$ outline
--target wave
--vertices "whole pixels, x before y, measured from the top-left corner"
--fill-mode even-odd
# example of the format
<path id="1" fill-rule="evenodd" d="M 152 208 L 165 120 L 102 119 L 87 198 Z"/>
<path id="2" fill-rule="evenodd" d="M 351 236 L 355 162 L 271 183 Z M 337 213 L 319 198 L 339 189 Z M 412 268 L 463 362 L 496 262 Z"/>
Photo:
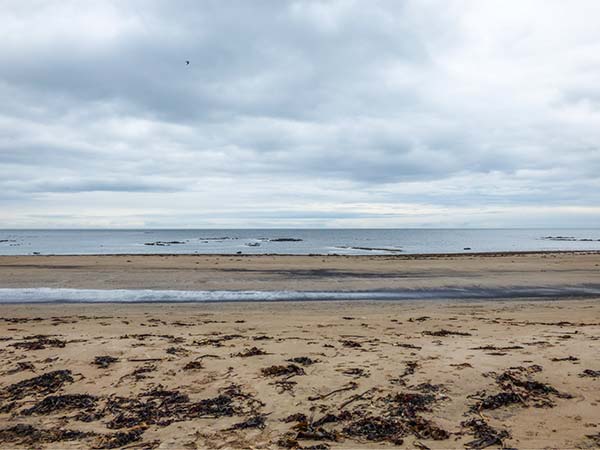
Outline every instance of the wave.
<path id="1" fill-rule="evenodd" d="M 504 288 L 482 288 L 478 287 L 363 291 L 258 291 L 248 290 L 238 291 L 224 290 L 202 291 L 168 290 L 139 290 L 121 289 L 115 290 L 93 289 L 42 288 L 0 288 L 0 303 L 114 303 L 175 302 L 229 302 L 322 301 L 347 300 L 401 300 L 444 299 L 491 299 L 536 298 L 543 299 L 573 297 L 600 297 L 600 285 L 554 287 L 542 286 L 535 287 L 527 286 L 516 286 Z"/>

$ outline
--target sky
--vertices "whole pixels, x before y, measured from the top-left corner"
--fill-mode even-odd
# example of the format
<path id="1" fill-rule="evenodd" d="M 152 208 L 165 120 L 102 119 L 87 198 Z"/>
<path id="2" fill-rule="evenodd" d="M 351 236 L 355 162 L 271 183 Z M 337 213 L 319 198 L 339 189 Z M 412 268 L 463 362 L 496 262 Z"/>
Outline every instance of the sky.
<path id="1" fill-rule="evenodd" d="M 0 0 L 0 228 L 431 227 L 599 227 L 600 219 L 600 3 L 596 0 L 367 0 L 355 1 L 215 0 L 98 0 Z"/>

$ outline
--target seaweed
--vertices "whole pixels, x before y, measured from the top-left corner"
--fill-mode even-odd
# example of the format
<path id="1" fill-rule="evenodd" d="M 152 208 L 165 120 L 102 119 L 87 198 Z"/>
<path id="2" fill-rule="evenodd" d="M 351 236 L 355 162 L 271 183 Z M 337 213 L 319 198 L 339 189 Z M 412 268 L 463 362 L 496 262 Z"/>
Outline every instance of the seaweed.
<path id="1" fill-rule="evenodd" d="M 21 413 L 25 415 L 43 415 L 50 414 L 56 411 L 62 410 L 83 409 L 90 409 L 95 407 L 97 402 L 97 397 L 86 394 L 68 394 L 64 395 L 51 395 L 29 408 L 22 411 Z"/>
<path id="2" fill-rule="evenodd" d="M 237 334 L 232 334 L 230 335 L 224 335 L 212 338 L 208 338 L 198 341 L 193 341 L 193 345 L 204 346 L 211 345 L 214 347 L 223 347 L 223 342 L 239 338 L 243 338 L 244 336 Z"/>
<path id="3" fill-rule="evenodd" d="M 571 356 L 559 358 L 552 358 L 551 361 L 556 362 L 569 361 L 574 362 L 579 361 L 579 358 L 575 357 L 570 355 Z"/>
<path id="4" fill-rule="evenodd" d="M 436 397 L 432 394 L 410 393 L 402 392 L 385 398 L 384 402 L 388 404 L 388 408 L 391 415 L 401 417 L 407 419 L 411 419 L 415 418 L 418 412 L 429 411 L 431 410 L 431 405 L 436 401 Z"/>
<path id="5" fill-rule="evenodd" d="M 16 363 L 16 367 L 8 370 L 4 373 L 7 375 L 11 375 L 20 372 L 29 370 L 30 371 L 35 371 L 35 366 L 30 362 L 25 361 L 21 361 Z"/>
<path id="6" fill-rule="evenodd" d="M 351 382 L 347 384 L 347 385 L 329 392 L 325 394 L 322 394 L 314 396 L 310 396 L 307 400 L 313 401 L 318 400 L 322 400 L 334 394 L 350 390 L 355 390 L 358 386 L 359 385 L 355 382 Z"/>
<path id="7" fill-rule="evenodd" d="M 461 423 L 461 426 L 471 429 L 470 431 L 476 439 L 470 441 L 465 444 L 466 447 L 476 449 L 483 449 L 492 445 L 497 445 L 504 446 L 504 439 L 509 438 L 511 434 L 506 430 L 497 430 L 492 427 L 483 419 L 472 418 Z"/>
<path id="8" fill-rule="evenodd" d="M 411 386 L 410 388 L 417 391 L 427 393 L 434 393 L 443 392 L 447 390 L 443 384 L 419 383 L 421 384 L 419 384 L 415 386 Z"/>
<path id="9" fill-rule="evenodd" d="M 168 354 L 173 355 L 185 355 L 189 354 L 189 351 L 186 349 L 182 347 L 175 347 L 171 346 L 173 347 L 169 347 L 164 351 Z"/>
<path id="10" fill-rule="evenodd" d="M 142 435 L 144 432 L 144 428 L 140 428 L 132 430 L 103 435 L 98 438 L 94 448 L 99 449 L 110 449 L 122 447 L 133 442 L 141 440 Z"/>
<path id="11" fill-rule="evenodd" d="M 581 374 L 578 375 L 581 377 L 589 377 L 596 378 L 600 377 L 600 370 L 585 369 Z"/>
<path id="12" fill-rule="evenodd" d="M 356 378 L 364 377 L 368 377 L 370 376 L 369 372 L 364 369 L 360 368 L 351 368 L 343 371 L 342 370 L 342 374 L 355 377 Z"/>
<path id="13" fill-rule="evenodd" d="M 5 443 L 13 443 L 23 445 L 32 446 L 41 443 L 49 443 L 81 439 L 93 435 L 90 433 L 74 430 L 50 429 L 51 430 L 37 428 L 31 425 L 23 424 L 17 424 L 8 428 L 0 429 L 0 442 Z"/>
<path id="14" fill-rule="evenodd" d="M 395 343 L 394 346 L 399 347 L 411 349 L 419 350 L 423 349 L 421 348 L 423 347 L 412 344 L 404 343 Z"/>
<path id="15" fill-rule="evenodd" d="M 255 415 L 244 421 L 233 425 L 227 430 L 236 430 L 253 428 L 264 429 L 265 427 L 265 419 L 266 419 L 265 415 Z"/>
<path id="16" fill-rule="evenodd" d="M 190 370 L 196 370 L 201 369 L 204 367 L 201 361 L 189 361 L 182 369 L 187 371 Z"/>
<path id="17" fill-rule="evenodd" d="M 296 439 L 305 440 L 323 440 L 336 441 L 340 438 L 336 431 L 329 431 L 319 426 L 315 426 L 309 422 L 301 422 L 293 427 L 296 431 L 297 429 Z"/>
<path id="18" fill-rule="evenodd" d="M 104 356 L 96 356 L 94 359 L 93 364 L 99 367 L 100 368 L 108 368 L 110 365 L 119 361 L 119 359 L 115 357 L 106 355 Z"/>
<path id="19" fill-rule="evenodd" d="M 330 423 L 335 423 L 348 420 L 352 418 L 352 414 L 347 411 L 341 411 L 339 415 L 329 413 L 325 415 L 316 421 L 312 422 L 312 427 L 319 427 L 325 424 Z"/>
<path id="20" fill-rule="evenodd" d="M 388 441 L 396 445 L 402 445 L 404 441 L 404 437 L 408 434 L 404 422 L 398 419 L 380 417 L 368 416 L 351 423 L 343 429 L 343 433 L 348 436 L 362 438 L 371 441 L 381 442 L 382 441 Z"/>
<path id="21" fill-rule="evenodd" d="M 44 395 L 56 392 L 67 382 L 71 383 L 74 381 L 71 370 L 57 370 L 24 380 L 8 386 L 5 390 L 5 394 L 8 394 L 8 397 L 13 400 L 17 400 L 29 395 L 41 394 Z"/>
<path id="22" fill-rule="evenodd" d="M 161 426 L 166 426 L 172 423 L 197 418 L 208 417 L 215 418 L 234 415 L 241 411 L 234 403 L 234 396 L 245 396 L 241 393 L 229 391 L 229 394 L 221 394 L 216 397 L 201 400 L 197 402 L 191 402 L 188 396 L 176 390 L 165 390 L 159 387 L 140 395 L 140 399 L 115 396 L 108 399 L 104 413 L 112 415 L 112 419 L 107 423 L 107 427 L 111 429 L 131 428 L 137 426 L 155 424 Z"/>
<path id="23" fill-rule="evenodd" d="M 494 345 L 485 345 L 487 346 L 482 346 L 471 348 L 471 350 L 478 350 L 497 351 L 514 350 L 519 349 L 523 349 L 524 347 L 518 345 L 498 347 Z"/>
<path id="24" fill-rule="evenodd" d="M 305 414 L 301 413 L 294 413 L 296 414 L 292 414 L 281 420 L 282 421 L 286 423 L 295 422 L 305 422 L 307 421 L 307 417 Z"/>
<path id="25" fill-rule="evenodd" d="M 555 388 L 545 383 L 527 378 L 522 378 L 519 372 L 531 373 L 541 370 L 541 367 L 535 365 L 527 368 L 519 367 L 514 368 L 496 376 L 495 381 L 501 387 L 501 392 L 480 398 L 478 402 L 471 407 L 471 411 L 476 412 L 487 409 L 489 410 L 520 403 L 524 406 L 549 407 L 553 407 L 554 405 L 550 398 L 551 395 L 560 398 L 572 398 L 571 394 L 561 393 Z"/>
<path id="26" fill-rule="evenodd" d="M 304 369 L 294 364 L 289 364 L 285 366 L 283 365 L 274 365 L 267 368 L 261 369 L 261 373 L 265 376 L 277 377 L 278 376 L 286 376 L 304 375 L 305 373 Z"/>
<path id="27" fill-rule="evenodd" d="M 238 353 L 233 354 L 230 356 L 239 357 L 248 357 L 262 355 L 267 355 L 268 353 L 261 349 L 255 346 L 248 349 L 246 349 Z"/>
<path id="28" fill-rule="evenodd" d="M 363 346 L 360 343 L 352 340 L 344 340 L 340 341 L 344 347 L 353 348 L 360 348 Z"/>
<path id="29" fill-rule="evenodd" d="M 472 334 L 467 332 L 454 331 L 445 329 L 440 329 L 442 330 L 434 331 L 423 331 L 422 334 L 425 335 L 437 337 L 456 336 L 472 336 Z"/>
<path id="30" fill-rule="evenodd" d="M 406 425 L 415 436 L 422 439 L 441 440 L 445 440 L 450 437 L 450 433 L 446 430 L 436 425 L 431 421 L 417 415 L 415 418 L 406 422 Z"/>
<path id="31" fill-rule="evenodd" d="M 297 386 L 297 382 L 285 379 L 286 380 L 277 380 L 268 384 L 276 386 L 279 390 L 278 394 L 282 394 L 284 392 L 289 392 L 293 397 L 293 389 L 296 384 Z"/>
<path id="32" fill-rule="evenodd" d="M 268 340 L 272 340 L 273 338 L 273 337 L 265 335 L 256 335 L 258 336 L 253 336 L 252 339 L 256 341 Z"/>
<path id="33" fill-rule="evenodd" d="M 409 376 L 414 374 L 416 369 L 419 365 L 420 364 L 416 361 L 408 361 L 407 360 L 405 369 L 403 373 L 398 376 L 398 377 L 391 380 L 392 384 L 406 385 L 406 381 L 403 379 Z"/>
<path id="34" fill-rule="evenodd" d="M 296 357 L 288 359 L 287 361 L 299 364 L 306 366 L 311 365 L 317 362 L 317 361 L 305 356 L 300 356 L 302 357 Z"/>
<path id="35" fill-rule="evenodd" d="M 476 405 L 472 406 L 471 411 L 488 410 L 492 410 L 518 403 L 522 403 L 524 400 L 517 394 L 513 392 L 501 392 L 497 394 L 490 395 L 480 400 Z"/>
<path id="36" fill-rule="evenodd" d="M 195 417 L 214 417 L 231 416 L 235 414 L 236 410 L 234 406 L 232 397 L 227 395 L 222 394 L 216 397 L 202 400 L 192 405 L 189 409 L 190 414 Z"/>
<path id="37" fill-rule="evenodd" d="M 51 335 L 37 335 L 33 336 L 24 337 L 23 341 L 10 344 L 12 347 L 21 349 L 32 350 L 40 350 L 44 349 L 48 347 L 63 348 L 65 347 L 67 342 L 56 338 L 52 338 Z"/>

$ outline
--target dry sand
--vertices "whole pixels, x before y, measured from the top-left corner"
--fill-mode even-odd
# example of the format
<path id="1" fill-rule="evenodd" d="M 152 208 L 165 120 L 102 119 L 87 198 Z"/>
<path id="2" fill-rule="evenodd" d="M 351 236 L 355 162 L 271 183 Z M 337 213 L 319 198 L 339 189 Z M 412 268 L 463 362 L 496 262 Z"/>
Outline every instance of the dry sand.
<path id="1" fill-rule="evenodd" d="M 465 444 L 482 447 L 553 448 L 597 448 L 600 442 L 600 363 L 598 341 L 600 334 L 600 302 L 594 298 L 573 300 L 464 302 L 458 301 L 277 303 L 0 305 L 0 448 L 110 448 L 239 448 L 464 448 Z M 263 286 L 267 289 L 335 286 L 339 289 L 371 282 L 380 287 L 416 285 L 443 286 L 447 284 L 486 283 L 490 286 L 583 284 L 597 281 L 599 256 L 566 254 L 487 257 L 386 258 L 232 257 L 31 257 L 1 258 L 0 286 L 107 287 L 137 287 L 227 289 Z M 315 272 L 297 279 L 298 270 L 325 270 L 352 274 L 318 278 Z M 117 359 L 106 367 L 93 363 L 99 355 Z M 282 366 L 280 375 L 268 373 L 272 366 Z M 255 356 L 238 356 L 256 346 Z M 237 269 L 232 275 L 220 269 Z"/>

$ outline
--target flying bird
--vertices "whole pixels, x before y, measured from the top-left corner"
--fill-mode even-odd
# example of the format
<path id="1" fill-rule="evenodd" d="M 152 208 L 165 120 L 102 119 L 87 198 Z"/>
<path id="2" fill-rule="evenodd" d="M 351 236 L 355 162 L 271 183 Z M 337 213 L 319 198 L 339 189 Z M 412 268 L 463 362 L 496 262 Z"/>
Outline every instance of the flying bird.
<path id="1" fill-rule="evenodd" d="M 186 65 L 190 65 L 190 61 L 188 60 L 186 60 Z"/>

